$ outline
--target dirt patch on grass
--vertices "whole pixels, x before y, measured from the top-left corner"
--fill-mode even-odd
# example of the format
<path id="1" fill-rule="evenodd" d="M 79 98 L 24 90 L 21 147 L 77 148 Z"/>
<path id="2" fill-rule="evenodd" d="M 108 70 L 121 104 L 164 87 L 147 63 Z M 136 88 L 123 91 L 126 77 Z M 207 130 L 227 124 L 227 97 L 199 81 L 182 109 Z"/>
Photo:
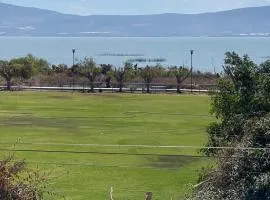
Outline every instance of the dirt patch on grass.
<path id="1" fill-rule="evenodd" d="M 53 96 L 49 96 L 49 98 L 56 99 L 72 99 L 72 96 L 64 95 L 51 95 Z"/>
<path id="2" fill-rule="evenodd" d="M 78 128 L 80 125 L 80 124 L 77 120 L 73 119 L 69 119 L 63 118 L 65 119 L 55 118 L 46 118 L 34 116 L 25 115 L 23 116 L 16 116 L 4 118 L 0 118 L 0 125 L 5 126 L 34 126 L 38 127 L 55 128 L 74 129 Z"/>
<path id="3" fill-rule="evenodd" d="M 176 156 L 165 155 L 161 155 L 160 157 L 159 155 L 157 159 L 150 159 L 151 163 L 150 166 L 152 167 L 168 169 L 172 169 L 184 167 L 186 165 L 195 161 L 196 161 L 196 158 L 190 156 L 174 155 Z"/>

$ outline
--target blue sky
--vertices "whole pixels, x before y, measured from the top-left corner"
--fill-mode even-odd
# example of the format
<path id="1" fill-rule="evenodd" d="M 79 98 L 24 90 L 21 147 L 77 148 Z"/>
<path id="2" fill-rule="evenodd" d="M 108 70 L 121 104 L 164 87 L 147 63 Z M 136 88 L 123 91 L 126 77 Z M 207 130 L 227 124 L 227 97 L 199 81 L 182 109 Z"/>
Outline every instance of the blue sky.
<path id="1" fill-rule="evenodd" d="M 142 14 L 165 13 L 196 13 L 217 11 L 244 7 L 259 6 L 270 5 L 270 0 L 0 0 L 1 2 L 8 3 L 25 6 L 37 7 L 46 9 L 55 10 L 60 12 L 84 15 L 99 14 Z"/>

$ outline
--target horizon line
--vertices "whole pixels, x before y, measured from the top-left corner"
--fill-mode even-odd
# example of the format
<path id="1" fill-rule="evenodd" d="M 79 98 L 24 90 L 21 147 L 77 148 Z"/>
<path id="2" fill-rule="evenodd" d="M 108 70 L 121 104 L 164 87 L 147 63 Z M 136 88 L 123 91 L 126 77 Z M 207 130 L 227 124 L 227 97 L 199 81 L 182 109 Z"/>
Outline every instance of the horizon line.
<path id="1" fill-rule="evenodd" d="M 0 0 L 0 4 L 3 4 L 9 6 L 19 7 L 24 8 L 37 9 L 45 11 L 48 11 L 60 14 L 66 15 L 70 15 L 82 17 L 99 16 L 145 16 L 164 15 L 193 15 L 212 14 L 226 12 L 234 11 L 239 10 L 246 9 L 259 8 L 270 7 L 270 3 L 269 5 L 261 6 L 251 6 L 236 8 L 224 10 L 210 11 L 194 13 L 167 12 L 159 13 L 160 12 L 155 13 L 151 13 L 147 14 L 148 13 L 142 14 L 101 14 L 89 14 L 87 15 L 62 12 L 54 10 L 37 7 L 31 6 L 23 6 L 9 3 L 5 3 Z"/>

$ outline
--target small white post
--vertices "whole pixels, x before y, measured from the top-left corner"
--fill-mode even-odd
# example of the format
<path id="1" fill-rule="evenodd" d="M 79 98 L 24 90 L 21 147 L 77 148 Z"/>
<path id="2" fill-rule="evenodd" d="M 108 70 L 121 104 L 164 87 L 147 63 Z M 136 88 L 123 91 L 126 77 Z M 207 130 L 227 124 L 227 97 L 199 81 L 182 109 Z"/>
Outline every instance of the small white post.
<path id="1" fill-rule="evenodd" d="M 110 195 L 110 199 L 113 200 L 113 186 L 111 186 Z"/>

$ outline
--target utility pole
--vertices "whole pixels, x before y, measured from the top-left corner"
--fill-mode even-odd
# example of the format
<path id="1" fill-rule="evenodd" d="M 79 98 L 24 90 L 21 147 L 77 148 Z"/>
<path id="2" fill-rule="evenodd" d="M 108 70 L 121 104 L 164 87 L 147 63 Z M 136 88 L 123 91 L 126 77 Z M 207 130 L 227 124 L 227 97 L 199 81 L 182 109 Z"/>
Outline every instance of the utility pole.
<path id="1" fill-rule="evenodd" d="M 193 87 L 192 89 L 193 83 L 193 58 L 194 50 L 190 50 L 191 60 L 191 92 L 193 91 Z"/>

